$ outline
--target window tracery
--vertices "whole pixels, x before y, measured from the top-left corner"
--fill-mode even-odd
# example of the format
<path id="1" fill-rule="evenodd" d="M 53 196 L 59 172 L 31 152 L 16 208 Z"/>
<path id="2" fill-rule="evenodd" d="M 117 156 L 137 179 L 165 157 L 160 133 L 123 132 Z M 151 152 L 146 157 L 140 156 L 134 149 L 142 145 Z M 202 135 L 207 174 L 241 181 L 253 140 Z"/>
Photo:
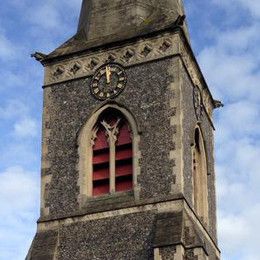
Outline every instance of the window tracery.
<path id="1" fill-rule="evenodd" d="M 203 138 L 199 127 L 196 127 L 194 137 L 194 143 L 192 149 L 192 160 L 193 182 L 193 202 L 195 211 L 204 223 L 208 223 L 208 195 L 207 172 L 207 163 L 205 150 Z"/>
<path id="2" fill-rule="evenodd" d="M 92 196 L 98 196 L 110 193 L 132 190 L 133 186 L 133 159 L 132 136 L 130 125 L 122 113 L 114 109 L 108 109 L 101 114 L 96 123 L 93 129 L 92 138 L 91 138 L 93 158 L 92 163 Z"/>

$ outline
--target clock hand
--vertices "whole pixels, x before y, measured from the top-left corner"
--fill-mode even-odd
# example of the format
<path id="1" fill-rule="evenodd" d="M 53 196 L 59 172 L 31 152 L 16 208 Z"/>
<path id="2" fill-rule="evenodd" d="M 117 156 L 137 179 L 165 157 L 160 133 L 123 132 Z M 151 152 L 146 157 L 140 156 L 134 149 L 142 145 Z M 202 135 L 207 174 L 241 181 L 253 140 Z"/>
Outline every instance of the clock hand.
<path id="1" fill-rule="evenodd" d="M 109 66 L 106 66 L 106 78 L 107 84 L 109 84 L 111 80 L 111 70 Z"/>

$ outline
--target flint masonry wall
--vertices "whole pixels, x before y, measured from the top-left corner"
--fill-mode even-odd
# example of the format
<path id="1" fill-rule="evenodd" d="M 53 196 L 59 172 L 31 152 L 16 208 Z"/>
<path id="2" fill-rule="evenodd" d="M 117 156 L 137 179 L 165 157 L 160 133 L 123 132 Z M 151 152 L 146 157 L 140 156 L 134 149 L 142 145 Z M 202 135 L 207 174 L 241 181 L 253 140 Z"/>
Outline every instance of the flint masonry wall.
<path id="1" fill-rule="evenodd" d="M 173 196 L 179 196 L 182 178 L 178 178 L 181 174 L 180 157 L 183 156 L 184 180 L 183 184 L 185 197 L 192 206 L 192 170 L 191 145 L 197 120 L 194 110 L 193 99 L 193 85 L 179 57 L 175 57 L 127 68 L 128 83 L 126 88 L 120 96 L 115 99 L 117 103 L 127 108 L 135 117 L 140 133 L 140 141 L 139 146 L 141 157 L 139 161 L 140 171 L 137 181 L 140 188 L 139 199 L 138 203 L 131 192 L 121 195 L 110 196 L 89 201 L 83 210 L 89 212 L 106 209 L 120 208 L 141 203 L 147 200 L 154 201 L 169 199 Z M 49 168 L 42 169 L 42 175 L 51 177 L 44 190 L 45 203 L 44 207 L 49 208 L 50 216 L 42 215 L 42 217 L 55 218 L 73 215 L 80 212 L 78 201 L 79 189 L 78 183 L 79 175 L 77 166 L 79 157 L 78 158 L 77 136 L 80 130 L 90 117 L 94 110 L 103 104 L 90 95 L 89 85 L 91 77 L 55 85 L 45 88 L 45 110 L 49 112 L 45 124 L 50 133 L 45 141 L 48 148 L 45 158 L 48 162 Z M 213 130 L 204 110 L 201 125 L 207 153 L 208 167 L 209 204 L 209 217 L 210 221 L 209 228 L 212 236 L 216 238 L 215 215 L 215 180 L 213 150 Z M 183 155 L 178 144 L 181 138 L 180 127 L 171 123 L 172 119 L 179 117 L 180 107 L 183 112 Z M 172 100 L 180 100 L 180 94 L 182 98 L 181 107 L 177 106 L 181 103 L 176 102 L 172 105 Z M 170 153 L 175 149 L 175 158 L 171 158 Z M 182 81 L 181 94 L 177 88 Z"/>
<path id="2" fill-rule="evenodd" d="M 89 219 L 82 217 L 61 220 L 60 222 L 49 222 L 43 229 L 43 226 L 39 229 L 33 243 L 28 259 L 33 260 L 50 260 L 54 259 L 63 260 L 95 260 L 114 259 L 119 260 L 123 259 L 132 260 L 167 260 L 171 259 L 184 260 L 186 256 L 194 256 L 187 259 L 194 260 L 203 260 L 207 258 L 199 258 L 194 254 L 196 250 L 203 251 L 203 255 L 208 255 L 208 260 L 214 260 L 218 259 L 218 253 L 215 246 L 202 229 L 197 224 L 185 209 L 183 202 L 179 200 L 172 203 L 164 208 L 162 205 L 158 207 L 151 207 L 151 210 L 145 211 L 140 207 L 141 212 L 120 211 L 122 213 L 106 214 L 102 213 L 90 216 Z M 159 248 L 161 258 L 156 258 L 154 252 L 154 248 Z M 183 254 L 179 254 L 175 247 L 178 246 L 183 246 Z"/>
<path id="3" fill-rule="evenodd" d="M 154 244 L 157 238 L 165 233 L 165 228 L 170 232 L 159 239 L 164 247 L 160 252 L 162 260 L 166 259 L 174 253 L 175 243 L 179 243 L 183 240 L 187 246 L 205 247 L 209 255 L 209 260 L 216 260 L 216 248 L 194 216 L 188 221 L 188 217 L 183 215 L 183 206 L 173 206 L 180 203 L 176 200 L 172 202 L 173 207 L 163 209 L 175 215 L 171 218 L 161 217 L 162 227 L 158 226 L 158 212 L 156 208 L 143 212 L 127 212 L 128 208 L 145 204 L 176 199 L 184 195 L 190 203 L 192 189 L 190 185 L 191 171 L 191 153 L 186 152 L 190 147 L 191 138 L 196 122 L 193 104 L 193 86 L 179 56 L 175 56 L 130 67 L 126 69 L 128 80 L 126 89 L 113 101 L 129 110 L 135 118 L 140 134 L 140 141 L 139 146 L 141 157 L 138 163 L 141 169 L 138 181 L 140 192 L 137 199 L 132 192 L 91 199 L 84 208 L 79 208 L 78 197 L 79 193 L 78 178 L 79 178 L 77 137 L 80 130 L 96 109 L 104 104 L 91 96 L 89 88 L 91 77 L 66 82 L 49 86 L 44 89 L 44 113 L 43 162 L 42 177 L 45 181 L 43 187 L 43 207 L 38 231 L 31 249 L 28 259 L 73 259 L 77 260 L 90 259 L 154 259 Z M 210 216 L 211 220 L 209 230 L 215 240 L 215 231 L 214 220 L 215 214 L 213 158 L 211 154 L 213 148 L 212 143 L 212 128 L 204 113 L 201 124 L 208 154 L 210 176 L 209 183 Z M 91 214 L 97 212 L 103 212 L 123 208 L 126 212 L 122 215 L 115 214 L 99 219 L 84 220 L 84 214 Z M 186 162 L 182 166 L 182 159 Z M 175 239 L 169 240 L 171 236 Z"/>
<path id="4" fill-rule="evenodd" d="M 176 116 L 176 107 L 169 106 L 172 99 L 178 99 L 177 92 L 170 87 L 174 80 L 178 88 L 178 77 L 175 78 L 172 68 L 179 65 L 178 57 L 147 63 L 126 69 L 128 80 L 126 89 L 114 101 L 128 109 L 134 116 L 140 131 L 140 141 L 139 146 L 141 157 L 139 163 L 141 170 L 138 180 L 140 187 L 140 201 L 151 200 L 163 200 L 173 195 L 175 185 L 177 172 L 173 170 L 176 164 L 175 158 L 170 158 L 170 151 L 176 149 L 174 141 L 177 137 L 176 126 L 171 124 L 172 117 Z M 44 190 L 45 203 L 44 207 L 49 207 L 49 218 L 55 218 L 69 216 L 79 211 L 78 201 L 79 189 L 77 182 L 80 175 L 77 168 L 78 159 L 77 135 L 94 110 L 103 103 L 91 96 L 89 86 L 91 77 L 55 85 L 45 88 L 45 105 L 44 110 L 48 112 L 47 121 L 43 123 L 49 130 L 48 138 L 45 138 L 47 152 L 44 159 L 49 167 L 43 169 L 42 176 L 50 175 L 49 181 Z M 114 199 L 115 207 L 121 207 L 123 202 L 125 206 L 135 203 L 131 193 L 118 200 L 112 198 L 111 204 Z M 104 205 L 97 199 L 97 203 Z M 95 208 L 92 203 L 91 208 Z"/>
<path id="5" fill-rule="evenodd" d="M 183 146 L 184 168 L 184 191 L 185 197 L 192 206 L 192 195 L 193 191 L 192 182 L 192 159 L 191 144 L 194 143 L 194 133 L 196 125 L 198 125 L 198 120 L 195 113 L 193 98 L 193 90 L 194 86 L 185 68 L 186 67 L 182 67 L 181 72 L 183 80 L 182 89 L 182 96 L 183 100 L 182 104 L 183 118 L 182 124 L 184 133 L 183 136 Z M 216 241 L 216 210 L 215 187 L 215 182 L 214 159 L 214 137 L 213 133 L 214 129 L 212 124 L 204 109 L 199 123 L 202 133 L 204 139 L 204 143 L 206 151 L 207 160 L 208 184 L 208 191 L 209 213 L 209 232 Z"/>

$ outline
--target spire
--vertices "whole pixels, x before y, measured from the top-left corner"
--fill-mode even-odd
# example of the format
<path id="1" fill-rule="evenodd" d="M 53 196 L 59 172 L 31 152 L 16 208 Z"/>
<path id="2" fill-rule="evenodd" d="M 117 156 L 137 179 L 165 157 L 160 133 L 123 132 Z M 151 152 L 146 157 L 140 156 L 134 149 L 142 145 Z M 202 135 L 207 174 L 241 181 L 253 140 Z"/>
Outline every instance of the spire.
<path id="1" fill-rule="evenodd" d="M 84 36 L 87 37 L 87 33 L 89 29 L 89 23 L 91 18 L 92 4 L 92 0 L 83 0 L 82 3 L 80 16 L 79 20 L 77 33 L 84 33 Z"/>
<path id="2" fill-rule="evenodd" d="M 86 40 L 98 39 L 115 35 L 119 38 L 123 38 L 131 32 L 133 37 L 144 32 L 149 32 L 161 29 L 172 24 L 177 20 L 179 16 L 183 16 L 184 12 L 182 0 L 166 0 L 162 1 L 154 0 L 140 0 L 124 1 L 112 0 L 108 1 L 100 0 L 83 0 L 82 5 L 78 28 L 78 33 L 82 36 L 84 36 Z"/>
<path id="3" fill-rule="evenodd" d="M 184 16 L 183 0 L 165 0 L 161 1 L 157 0 L 130 0 L 126 1 L 114 0 L 83 0 L 82 4 L 80 17 L 77 32 L 75 36 L 57 50 L 65 52 L 72 52 L 80 50 L 103 45 L 108 43 L 125 40 L 131 38 L 167 28 L 174 25 L 182 26 L 188 38 L 188 32 L 186 24 L 183 20 Z M 56 53 L 56 56 L 61 54 Z"/>

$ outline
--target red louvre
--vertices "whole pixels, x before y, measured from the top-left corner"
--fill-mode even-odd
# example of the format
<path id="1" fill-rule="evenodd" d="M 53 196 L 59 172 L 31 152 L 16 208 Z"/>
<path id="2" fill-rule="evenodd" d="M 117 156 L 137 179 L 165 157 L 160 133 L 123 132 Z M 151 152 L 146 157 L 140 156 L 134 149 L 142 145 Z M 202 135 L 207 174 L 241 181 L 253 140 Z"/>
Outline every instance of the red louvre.
<path id="1" fill-rule="evenodd" d="M 117 145 L 119 146 L 120 145 L 132 143 L 131 136 L 128 124 L 126 123 L 128 122 L 124 122 L 124 123 L 120 130 L 118 137 Z"/>
<path id="2" fill-rule="evenodd" d="M 132 163 L 126 164 L 125 163 L 121 165 L 120 166 L 117 162 L 116 169 L 116 177 L 120 176 L 131 175 L 132 175 Z"/>
<path id="3" fill-rule="evenodd" d="M 118 141 L 116 147 L 116 191 L 127 191 L 132 189 L 133 187 L 132 174 L 133 176 L 132 154 L 133 156 L 132 145 L 131 132 L 128 124 L 125 120 L 123 124 L 121 127 L 118 137 Z"/>
<path id="4" fill-rule="evenodd" d="M 93 151 L 93 196 L 98 196 L 108 194 L 111 190 L 110 184 L 114 182 L 115 184 L 116 192 L 128 191 L 133 188 L 133 158 L 132 142 L 131 131 L 128 123 L 120 112 L 110 108 L 109 110 L 105 111 L 98 121 L 96 125 L 98 129 L 94 142 Z M 111 134 L 113 129 L 117 139 L 116 143 L 110 142 L 108 138 Z M 115 164 L 115 173 L 110 173 L 110 163 Z M 110 180 L 111 175 L 115 179 Z M 114 155 L 109 153 L 115 151 Z M 110 146 L 114 146 L 113 150 Z M 111 132 L 110 135 L 107 131 Z"/>
<path id="5" fill-rule="evenodd" d="M 133 185 L 131 175 L 130 177 L 125 179 L 119 180 L 116 182 L 116 190 L 117 192 L 122 191 L 127 191 L 132 190 Z"/>
<path id="6" fill-rule="evenodd" d="M 93 150 L 98 150 L 106 148 L 109 148 L 109 144 L 108 143 L 105 128 L 104 130 L 103 126 L 100 126 L 100 128 L 97 133 L 97 138 L 96 136 L 95 144 L 93 148 Z"/>
<path id="7" fill-rule="evenodd" d="M 93 171 L 93 180 L 96 181 L 100 180 L 109 179 L 109 169 L 107 166 L 106 168 L 96 169 Z"/>
<path id="8" fill-rule="evenodd" d="M 106 132 L 104 128 L 101 124 L 98 124 L 99 130 L 98 130 L 93 149 L 93 195 L 96 196 L 105 194 L 109 193 L 109 146 L 107 140 Z"/>
<path id="9" fill-rule="evenodd" d="M 120 149 L 120 147 L 118 147 L 116 154 L 116 158 L 117 162 L 119 160 L 129 159 L 132 158 L 132 149 L 131 147 L 124 149 Z"/>
<path id="10" fill-rule="evenodd" d="M 99 164 L 100 164 L 104 163 L 109 162 L 109 150 L 105 150 L 105 151 L 99 154 L 95 154 L 95 152 L 93 158 L 93 163 L 94 165 Z"/>
<path id="11" fill-rule="evenodd" d="M 94 182 L 93 185 L 93 196 L 97 196 L 109 193 L 109 179 L 108 181 L 100 182 Z"/>

